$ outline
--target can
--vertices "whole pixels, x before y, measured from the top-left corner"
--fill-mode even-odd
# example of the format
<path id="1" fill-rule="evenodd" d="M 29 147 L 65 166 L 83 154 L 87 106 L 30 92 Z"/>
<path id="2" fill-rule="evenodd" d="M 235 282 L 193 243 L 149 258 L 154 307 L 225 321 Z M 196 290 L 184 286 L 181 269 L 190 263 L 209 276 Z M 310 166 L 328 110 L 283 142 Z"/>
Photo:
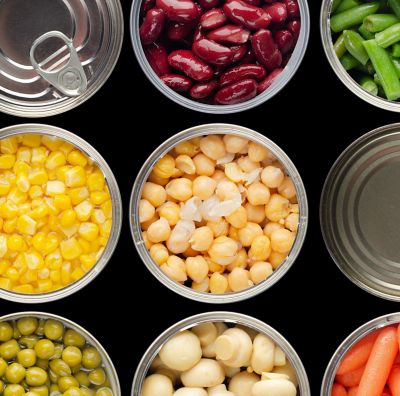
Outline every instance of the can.
<path id="1" fill-rule="evenodd" d="M 330 396 L 333 383 L 334 383 L 336 372 L 342 359 L 351 347 L 367 335 L 378 329 L 391 325 L 396 324 L 400 322 L 400 313 L 393 313 L 379 317 L 368 322 L 360 327 L 347 337 L 335 352 L 328 365 L 323 378 L 321 389 L 321 396 Z"/>
<path id="2" fill-rule="evenodd" d="M 132 387 L 131 396 L 140 396 L 143 382 L 150 367 L 152 362 L 164 344 L 177 333 L 191 328 L 202 323 L 211 322 L 223 322 L 229 324 L 238 324 L 243 325 L 264 334 L 269 337 L 283 350 L 296 373 L 299 386 L 299 390 L 298 394 L 302 396 L 310 396 L 311 393 L 307 375 L 300 358 L 294 349 L 284 337 L 280 333 L 270 326 L 259 320 L 243 314 L 233 312 L 221 311 L 204 313 L 192 316 L 181 321 L 172 326 L 162 333 L 151 345 L 147 350 L 141 360 L 135 373 Z"/>
<path id="3" fill-rule="evenodd" d="M 269 139 L 257 132 L 241 126 L 229 124 L 204 124 L 187 129 L 173 136 L 157 148 L 149 157 L 140 170 L 134 184 L 131 195 L 129 216 L 131 232 L 135 246 L 139 255 L 151 273 L 162 283 L 171 290 L 189 299 L 210 303 L 229 303 L 244 300 L 254 296 L 268 289 L 286 274 L 298 256 L 305 238 L 308 221 L 308 204 L 304 185 L 296 168 L 284 151 Z M 299 207 L 299 225 L 295 241 L 291 250 L 286 259 L 272 275 L 264 281 L 247 289 L 241 291 L 222 294 L 215 294 L 199 292 L 176 282 L 167 276 L 152 259 L 143 241 L 138 212 L 138 204 L 140 200 L 143 186 L 156 162 L 180 142 L 197 137 L 212 134 L 233 134 L 253 141 L 267 148 L 282 164 L 295 185 Z"/>
<path id="4" fill-rule="evenodd" d="M 101 356 L 104 369 L 110 382 L 110 386 L 113 392 L 113 396 L 121 396 L 121 392 L 120 385 L 117 373 L 111 359 L 99 341 L 86 330 L 74 322 L 70 320 L 60 316 L 49 313 L 32 311 L 27 311 L 25 312 L 21 312 L 5 315 L 0 317 L 0 323 L 6 321 L 14 321 L 24 317 L 32 317 L 45 320 L 50 319 L 61 322 L 64 326 L 77 332 L 82 335 L 89 344 L 97 349 Z"/>
<path id="5" fill-rule="evenodd" d="M 300 12 L 301 28 L 297 44 L 287 65 L 282 73 L 275 79 L 273 84 L 264 92 L 250 100 L 242 103 L 230 105 L 213 105 L 197 102 L 178 93 L 166 86 L 152 69 L 146 58 L 139 36 L 141 0 L 133 0 L 130 17 L 130 31 L 133 48 L 138 62 L 144 73 L 154 86 L 163 94 L 168 98 L 180 105 L 195 111 L 214 114 L 227 114 L 241 112 L 259 106 L 273 97 L 284 88 L 294 75 L 299 67 L 306 51 L 309 37 L 310 27 L 310 18 L 308 4 L 307 0 L 298 0 Z"/>
<path id="6" fill-rule="evenodd" d="M 64 112 L 78 106 L 92 96 L 105 82 L 111 73 L 119 57 L 123 38 L 123 18 L 120 0 L 77 1 L 69 0 L 42 0 L 38 2 L 19 0 L 5 0 L 0 2 L 0 111 L 18 116 L 31 117 L 44 117 Z"/>
<path id="7" fill-rule="evenodd" d="M 110 259 L 117 245 L 121 229 L 122 221 L 122 202 L 117 182 L 110 168 L 102 156 L 88 143 L 77 135 L 63 129 L 48 125 L 40 124 L 20 124 L 0 129 L 0 140 L 12 136 L 23 134 L 36 134 L 53 136 L 64 140 L 74 145 L 87 155 L 99 168 L 103 173 L 107 182 L 112 202 L 112 226 L 109 238 L 104 250 L 101 256 L 95 265 L 81 278 L 67 286 L 61 289 L 46 293 L 34 294 L 25 294 L 13 292 L 0 288 L 0 298 L 21 303 L 42 303 L 57 300 L 68 296 L 78 291 L 96 278 L 98 274 L 102 271 Z"/>
<path id="8" fill-rule="evenodd" d="M 359 138 L 348 147 L 335 162 L 328 175 L 323 188 L 320 205 L 320 219 L 323 236 L 329 253 L 341 271 L 356 285 L 376 296 L 395 301 L 400 301 L 400 277 L 398 270 L 400 263 L 400 235 L 398 231 L 400 204 L 398 200 L 400 192 L 399 178 L 400 174 L 400 124 L 392 124 L 375 129 Z"/>

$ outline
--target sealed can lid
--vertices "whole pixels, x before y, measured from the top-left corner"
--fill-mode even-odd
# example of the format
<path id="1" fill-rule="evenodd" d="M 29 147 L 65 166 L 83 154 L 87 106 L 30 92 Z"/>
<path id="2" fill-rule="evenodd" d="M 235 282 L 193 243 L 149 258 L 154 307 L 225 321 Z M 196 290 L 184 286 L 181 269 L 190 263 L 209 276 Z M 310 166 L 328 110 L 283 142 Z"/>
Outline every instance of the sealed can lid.
<path id="1" fill-rule="evenodd" d="M 119 0 L 0 0 L 0 111 L 20 116 L 37 117 L 52 115 L 66 111 L 80 104 L 94 94 L 104 83 L 114 67 L 120 53 L 123 36 L 123 19 L 121 6 Z"/>
<path id="2" fill-rule="evenodd" d="M 363 136 L 347 148 L 333 166 L 326 180 L 321 198 L 320 213 L 321 226 L 326 245 L 333 259 L 345 275 L 356 284 L 371 293 L 383 298 L 400 301 L 400 124 L 392 124 L 372 131 Z"/>

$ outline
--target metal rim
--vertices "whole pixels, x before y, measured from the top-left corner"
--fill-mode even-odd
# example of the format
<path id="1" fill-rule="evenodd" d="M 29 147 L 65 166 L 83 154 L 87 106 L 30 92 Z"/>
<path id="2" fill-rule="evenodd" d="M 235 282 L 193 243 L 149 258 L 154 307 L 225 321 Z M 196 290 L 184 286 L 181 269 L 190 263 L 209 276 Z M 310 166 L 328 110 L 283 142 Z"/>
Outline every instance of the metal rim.
<path id="1" fill-rule="evenodd" d="M 400 102 L 391 101 L 374 95 L 365 90 L 356 82 L 344 68 L 340 62 L 333 48 L 333 44 L 331 36 L 330 21 L 330 16 L 332 0 L 323 0 L 321 8 L 320 19 L 320 30 L 322 43 L 324 51 L 330 65 L 337 76 L 348 89 L 361 99 L 377 107 L 394 112 L 400 112 Z"/>
<path id="2" fill-rule="evenodd" d="M 48 125 L 40 124 L 20 124 L 0 129 L 0 140 L 12 135 L 25 134 L 37 134 L 54 136 L 69 142 L 81 150 L 96 163 L 104 175 L 109 189 L 112 202 L 112 226 L 109 238 L 104 250 L 101 256 L 95 265 L 81 278 L 67 286 L 61 289 L 46 293 L 30 294 L 25 294 L 9 291 L 4 289 L 0 289 L 0 298 L 15 302 L 26 303 L 42 303 L 56 300 L 67 297 L 81 289 L 97 277 L 109 261 L 117 245 L 120 234 L 122 223 L 122 202 L 120 193 L 117 182 L 110 168 L 102 156 L 88 143 L 77 135 L 63 129 Z"/>
<path id="3" fill-rule="evenodd" d="M 245 300 L 264 291 L 280 280 L 292 266 L 300 251 L 305 238 L 308 221 L 308 204 L 304 186 L 298 171 L 287 155 L 273 142 L 259 133 L 240 126 L 228 124 L 206 124 L 187 129 L 173 136 L 157 148 L 148 158 L 140 170 L 134 183 L 131 195 L 129 210 L 129 218 L 132 237 L 137 251 L 142 260 L 153 276 L 172 291 L 192 300 L 210 303 L 228 303 Z M 195 137 L 209 134 L 232 134 L 241 136 L 254 141 L 268 148 L 284 166 L 286 171 L 291 178 L 295 186 L 299 205 L 299 225 L 294 245 L 285 260 L 271 276 L 259 284 L 238 292 L 219 294 L 206 293 L 197 291 L 176 282 L 167 276 L 152 259 L 143 241 L 138 214 L 138 203 L 140 199 L 143 186 L 156 162 L 180 142 Z"/>
<path id="4" fill-rule="evenodd" d="M 185 97 L 167 87 L 153 71 L 147 60 L 142 47 L 139 36 L 139 21 L 141 0 L 133 0 L 130 17 L 130 30 L 132 46 L 138 62 L 143 72 L 155 87 L 163 94 L 176 103 L 184 107 L 200 112 L 216 114 L 229 114 L 244 111 L 255 107 L 265 102 L 273 97 L 286 86 L 286 85 L 293 77 L 301 63 L 305 54 L 308 42 L 310 29 L 310 18 L 308 4 L 306 0 L 299 0 L 301 27 L 299 38 L 288 64 L 280 75 L 268 90 L 248 101 L 242 103 L 231 105 L 211 105 L 198 102 Z"/>
<path id="5" fill-rule="evenodd" d="M 35 317 L 41 319 L 53 319 L 62 322 L 65 326 L 74 330 L 83 335 L 86 340 L 100 352 L 103 362 L 105 370 L 108 371 L 108 376 L 111 382 L 113 392 L 115 396 L 121 396 L 121 392 L 119 380 L 116 370 L 110 357 L 99 341 L 84 328 L 72 321 L 61 316 L 44 312 L 30 311 L 26 311 L 5 315 L 0 317 L 0 322 L 17 320 L 23 317 Z"/>
<path id="6" fill-rule="evenodd" d="M 336 371 L 342 359 L 348 350 L 356 343 L 373 331 L 386 326 L 400 322 L 400 313 L 394 313 L 390 314 L 387 314 L 374 319 L 364 324 L 349 335 L 340 345 L 329 362 L 322 381 L 320 396 L 331 396 L 331 389 L 334 382 Z"/>
<path id="7" fill-rule="evenodd" d="M 165 342 L 177 333 L 190 328 L 201 323 L 222 321 L 228 323 L 244 325 L 268 336 L 282 348 L 294 369 L 296 373 L 299 385 L 300 395 L 307 396 L 311 395 L 307 374 L 299 356 L 289 342 L 275 329 L 263 322 L 250 316 L 238 313 L 225 311 L 219 311 L 215 312 L 211 312 L 195 315 L 178 322 L 166 330 L 152 343 L 143 356 L 137 368 L 133 381 L 131 392 L 131 396 L 140 396 L 141 387 L 148 370 L 152 362 Z"/>
<path id="8" fill-rule="evenodd" d="M 119 57 L 122 48 L 124 32 L 124 22 L 122 8 L 120 0 L 106 0 L 110 14 L 110 25 L 114 29 L 109 44 L 111 48 L 102 69 L 94 83 L 81 95 L 77 97 L 70 98 L 60 103 L 56 103 L 48 106 L 29 106 L 10 104 L 0 99 L 0 111 L 14 116 L 36 118 L 56 115 L 70 110 L 78 106 L 93 96 L 106 82 L 114 69 Z"/>
<path id="9" fill-rule="evenodd" d="M 331 244 L 332 238 L 330 238 L 331 232 L 328 227 L 329 223 L 328 212 L 326 209 L 329 205 L 330 199 L 332 182 L 334 179 L 337 172 L 346 162 L 348 156 L 358 148 L 364 146 L 365 142 L 377 135 L 387 132 L 390 133 L 396 130 L 400 133 L 400 123 L 396 123 L 374 129 L 363 135 L 350 144 L 340 155 L 334 163 L 329 171 L 324 183 L 320 199 L 319 215 L 320 219 L 320 226 L 324 242 L 329 254 L 336 265 L 339 269 L 351 282 L 367 292 L 381 298 L 392 301 L 400 301 L 400 296 L 393 296 L 377 290 L 367 285 L 360 280 L 355 278 L 345 270 L 342 265 L 341 259 L 335 254 L 332 242 Z"/>

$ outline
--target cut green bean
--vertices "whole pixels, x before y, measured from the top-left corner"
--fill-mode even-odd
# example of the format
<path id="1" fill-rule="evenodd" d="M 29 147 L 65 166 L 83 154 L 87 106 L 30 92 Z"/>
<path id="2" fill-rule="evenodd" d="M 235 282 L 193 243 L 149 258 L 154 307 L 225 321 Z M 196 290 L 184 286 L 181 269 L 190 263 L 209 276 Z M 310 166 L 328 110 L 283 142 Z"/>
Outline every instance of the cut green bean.
<path id="1" fill-rule="evenodd" d="M 389 7 L 391 8 L 396 15 L 397 16 L 400 18 L 400 0 L 388 0 Z"/>
<path id="2" fill-rule="evenodd" d="M 379 78 L 378 74 L 376 72 L 374 75 L 374 82 L 375 82 L 377 86 L 381 87 L 382 86 L 381 81 Z"/>
<path id="3" fill-rule="evenodd" d="M 400 79 L 400 60 L 393 58 L 392 57 L 392 61 L 398 76 Z"/>
<path id="4" fill-rule="evenodd" d="M 386 48 L 391 45 L 396 43 L 396 42 L 400 41 L 400 23 L 397 23 L 380 32 L 375 34 L 375 39 L 378 45 L 383 48 Z"/>
<path id="5" fill-rule="evenodd" d="M 363 24 L 368 31 L 372 33 L 375 33 L 380 32 L 395 24 L 399 22 L 399 18 L 392 14 L 374 14 L 368 16 L 364 19 Z"/>
<path id="6" fill-rule="evenodd" d="M 397 100 L 400 96 L 400 82 L 396 70 L 390 57 L 386 50 L 379 46 L 376 40 L 368 40 L 363 42 L 364 47 L 366 50 L 377 74 L 384 90 L 387 99 L 392 100 Z"/>
<path id="7" fill-rule="evenodd" d="M 331 12 L 332 14 L 335 13 L 335 12 L 340 4 L 342 0 L 333 0 L 332 3 L 331 8 Z"/>
<path id="8" fill-rule="evenodd" d="M 347 50 L 346 49 L 343 32 L 337 39 L 333 46 L 334 50 L 336 54 L 339 59 L 345 54 Z"/>
<path id="9" fill-rule="evenodd" d="M 360 34 L 354 31 L 350 30 L 345 30 L 343 33 L 345 44 L 347 51 L 363 65 L 366 65 L 369 59 L 368 55 L 363 45 L 364 41 Z"/>
<path id="10" fill-rule="evenodd" d="M 345 53 L 340 59 L 340 61 L 345 70 L 348 71 L 352 69 L 353 69 L 359 65 L 360 65 L 360 62 L 350 54 L 349 53 Z"/>
<path id="11" fill-rule="evenodd" d="M 376 2 L 372 2 L 370 3 L 366 3 L 342 12 L 335 15 L 331 17 L 330 22 L 330 26 L 332 30 L 337 33 L 350 28 L 354 26 L 362 23 L 365 17 L 369 15 L 374 14 L 379 8 L 380 3 Z"/>
<path id="12" fill-rule="evenodd" d="M 400 58 L 400 43 L 395 43 L 392 48 L 392 55 L 393 57 Z"/>
<path id="13" fill-rule="evenodd" d="M 358 30 L 364 39 L 368 40 L 370 39 L 372 39 L 376 36 L 368 30 L 363 23 L 359 28 Z"/>
<path id="14" fill-rule="evenodd" d="M 377 85 L 371 76 L 363 76 L 360 80 L 359 82 L 362 88 L 366 90 L 368 92 L 374 95 L 377 95 L 378 93 L 378 87 Z"/>
<path id="15" fill-rule="evenodd" d="M 357 65 L 355 69 L 356 69 L 361 72 L 365 74 L 371 75 L 372 77 L 375 73 L 375 69 L 373 67 L 371 62 L 369 61 L 366 65 L 362 65 L 362 64 Z"/>
<path id="16" fill-rule="evenodd" d="M 339 13 L 355 7 L 361 4 L 360 3 L 358 0 L 342 0 L 336 11 L 336 13 Z"/>

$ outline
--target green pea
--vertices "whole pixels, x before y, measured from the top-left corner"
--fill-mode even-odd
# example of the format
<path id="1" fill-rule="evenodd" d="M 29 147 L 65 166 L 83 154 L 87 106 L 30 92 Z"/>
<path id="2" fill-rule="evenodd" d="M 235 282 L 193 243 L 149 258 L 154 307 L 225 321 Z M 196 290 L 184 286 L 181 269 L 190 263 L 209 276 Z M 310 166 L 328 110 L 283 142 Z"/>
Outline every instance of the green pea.
<path id="1" fill-rule="evenodd" d="M 3 342 L 8 341 L 12 338 L 13 334 L 13 329 L 11 325 L 7 322 L 1 322 L 0 325 L 0 341 Z"/>
<path id="2" fill-rule="evenodd" d="M 10 383 L 12 384 L 16 384 L 21 382 L 25 377 L 26 371 L 24 367 L 21 364 L 17 363 L 11 363 L 7 368 L 5 375 L 6 380 Z"/>
<path id="3" fill-rule="evenodd" d="M 31 391 L 29 391 L 23 396 L 39 396 L 39 394 L 35 392 Z"/>
<path id="4" fill-rule="evenodd" d="M 64 393 L 67 390 L 72 387 L 79 387 L 79 383 L 74 377 L 70 376 L 63 376 L 65 377 L 60 377 L 58 382 L 58 386 L 60 390 L 60 391 Z"/>
<path id="5" fill-rule="evenodd" d="M 65 347 L 66 346 L 75 346 L 81 348 L 85 346 L 86 341 L 84 337 L 80 334 L 74 330 L 70 329 L 67 329 L 65 333 L 63 339 Z"/>
<path id="6" fill-rule="evenodd" d="M 10 339 L 12 340 L 7 341 L 0 345 L 0 357 L 1 357 L 6 360 L 10 360 L 14 358 L 18 353 L 20 351 L 20 347 L 18 343 L 15 339 Z"/>
<path id="7" fill-rule="evenodd" d="M 91 389 L 84 387 L 82 387 L 80 388 L 82 396 L 93 396 L 95 395 L 95 391 L 92 389 Z"/>
<path id="8" fill-rule="evenodd" d="M 35 334 L 39 336 L 43 336 L 44 334 L 44 326 L 46 321 L 44 320 L 46 319 L 40 319 L 36 330 L 35 333 Z"/>
<path id="9" fill-rule="evenodd" d="M 12 323 L 13 329 L 13 338 L 15 339 L 19 339 L 21 336 L 21 334 L 17 326 L 16 322 L 14 322 Z"/>
<path id="10" fill-rule="evenodd" d="M 61 344 L 56 343 L 55 345 L 54 343 L 54 353 L 51 357 L 50 359 L 60 359 L 62 355 L 62 352 L 64 348 L 65 347 Z"/>
<path id="11" fill-rule="evenodd" d="M 49 394 L 49 390 L 47 386 L 45 385 L 40 386 L 30 387 L 30 391 L 34 392 L 38 394 L 38 396 L 48 396 Z"/>
<path id="12" fill-rule="evenodd" d="M 79 383 L 82 386 L 88 387 L 92 384 L 91 383 L 88 376 L 87 372 L 83 371 L 79 371 L 79 372 L 75 374 L 75 378 Z"/>
<path id="13" fill-rule="evenodd" d="M 52 340 L 56 340 L 60 339 L 63 335 L 64 331 L 64 327 L 62 323 L 58 321 L 51 319 L 50 319 L 45 322 L 44 329 L 44 334 L 48 339 Z"/>
<path id="14" fill-rule="evenodd" d="M 2 377 L 5 373 L 8 366 L 7 362 L 2 358 L 0 358 L 0 377 Z"/>
<path id="15" fill-rule="evenodd" d="M 47 339 L 42 339 L 37 342 L 35 346 L 35 351 L 38 357 L 42 359 L 49 359 L 54 355 L 55 351 L 55 346 L 53 342 Z"/>
<path id="16" fill-rule="evenodd" d="M 43 369 L 43 370 L 47 370 L 49 366 L 49 360 L 45 359 L 37 359 L 36 366 L 37 366 Z"/>
<path id="17" fill-rule="evenodd" d="M 26 368 L 34 366 L 36 362 L 36 354 L 34 350 L 32 349 L 24 349 L 20 351 L 19 351 L 17 355 L 17 360 L 22 366 Z"/>
<path id="18" fill-rule="evenodd" d="M 55 374 L 52 370 L 49 370 L 49 374 L 48 372 L 49 378 L 52 384 L 57 384 L 58 382 L 59 376 Z"/>
<path id="19" fill-rule="evenodd" d="M 26 376 L 26 381 L 29 386 L 41 386 L 45 384 L 48 378 L 47 372 L 43 369 L 39 367 L 32 367 L 27 369 Z"/>
<path id="20" fill-rule="evenodd" d="M 50 389 L 50 396 L 54 396 L 60 394 L 61 394 L 60 390 L 57 384 L 51 384 Z"/>
<path id="21" fill-rule="evenodd" d="M 39 340 L 39 337 L 36 335 L 27 335 L 29 336 L 24 336 L 19 339 L 19 344 L 27 348 L 33 349 Z"/>
<path id="22" fill-rule="evenodd" d="M 82 353 L 80 349 L 78 347 L 74 346 L 68 346 L 63 350 L 62 355 L 62 359 L 71 367 L 73 367 L 81 363 L 82 359 Z"/>
<path id="23" fill-rule="evenodd" d="M 72 387 L 68 389 L 68 390 L 64 392 L 63 396 L 82 396 L 81 389 L 80 391 L 79 387 Z"/>
<path id="24" fill-rule="evenodd" d="M 24 317 L 17 320 L 17 327 L 20 333 L 25 336 L 33 334 L 36 330 L 38 326 L 38 321 L 36 318 L 30 317 Z"/>
<path id="25" fill-rule="evenodd" d="M 102 387 L 97 390 L 95 396 L 113 396 L 112 390 L 110 388 L 106 387 Z"/>
<path id="26" fill-rule="evenodd" d="M 102 359 L 100 353 L 95 348 L 91 347 L 88 347 L 83 350 L 82 363 L 85 368 L 90 369 L 94 369 L 101 365 Z"/>
<path id="27" fill-rule="evenodd" d="M 91 383 L 94 385 L 98 386 L 104 384 L 104 383 L 106 380 L 106 376 L 105 372 L 102 368 L 98 368 L 90 372 L 88 376 Z"/>
<path id="28" fill-rule="evenodd" d="M 3 394 L 5 396 L 22 396 L 25 394 L 25 390 L 24 389 L 21 385 L 17 384 L 10 384 L 5 387 Z"/>
<path id="29" fill-rule="evenodd" d="M 53 359 L 49 364 L 51 370 L 57 375 L 61 377 L 66 376 L 71 376 L 71 368 L 61 359 Z"/>

